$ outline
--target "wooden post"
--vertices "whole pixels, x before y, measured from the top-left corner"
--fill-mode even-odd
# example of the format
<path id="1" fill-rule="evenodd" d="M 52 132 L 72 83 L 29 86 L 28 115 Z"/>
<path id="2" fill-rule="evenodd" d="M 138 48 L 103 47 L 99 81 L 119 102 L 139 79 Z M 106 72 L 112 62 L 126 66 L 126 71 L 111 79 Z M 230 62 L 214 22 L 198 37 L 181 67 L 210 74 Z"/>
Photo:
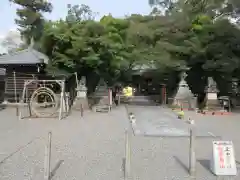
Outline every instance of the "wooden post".
<path id="1" fill-rule="evenodd" d="M 166 105 L 166 86 L 167 85 L 163 84 L 161 90 L 162 91 L 161 94 L 162 98 L 161 96 L 162 102 L 163 103 L 161 104 Z"/>
<path id="2" fill-rule="evenodd" d="M 194 178 L 196 177 L 196 154 L 195 150 L 196 142 L 196 135 L 195 128 L 193 124 L 194 123 L 192 119 L 191 127 L 192 126 L 190 130 L 190 143 L 189 158 L 189 172 L 191 177 Z"/>
<path id="3" fill-rule="evenodd" d="M 16 73 L 17 72 L 13 71 L 14 85 L 14 97 L 15 101 L 16 105 L 15 103 L 16 107 L 16 116 L 19 116 L 19 108 L 17 103 L 18 103 L 17 95 L 17 91 L 16 88 L 17 90 L 16 83 Z"/>
<path id="4" fill-rule="evenodd" d="M 112 90 L 110 87 L 108 90 L 108 99 L 109 103 L 108 101 L 109 105 L 108 103 L 109 107 L 109 111 L 111 111 L 112 107 L 112 100 L 113 102 L 112 95 Z"/>
<path id="5" fill-rule="evenodd" d="M 180 110 L 183 111 L 183 103 L 180 103 Z"/>
<path id="6" fill-rule="evenodd" d="M 18 109 L 19 113 L 18 111 L 18 116 L 19 120 L 22 119 L 22 114 L 21 110 L 24 104 L 24 99 L 26 95 L 26 90 L 27 82 L 25 79 L 24 84 L 24 85 L 21 100 L 19 97 L 19 102 Z M 19 112 L 19 108 L 21 108 L 20 110 Z"/>
<path id="7" fill-rule="evenodd" d="M 77 72 L 73 73 L 75 74 L 76 85 L 78 89 L 79 84 L 78 77 L 78 76 Z"/>
<path id="8" fill-rule="evenodd" d="M 231 112 L 231 102 L 229 97 L 228 102 L 228 108 L 229 106 L 228 112 Z"/>
<path id="9" fill-rule="evenodd" d="M 83 112 L 84 114 L 83 110 L 84 112 L 83 108 L 83 104 L 81 103 L 80 107 L 81 117 L 83 117 Z"/>
<path id="10" fill-rule="evenodd" d="M 25 94 L 26 100 L 26 104 L 27 104 L 30 117 L 32 117 L 32 113 L 33 115 L 32 110 L 31 104 L 30 100 L 31 102 L 28 92 L 28 88 L 26 87 L 26 88 L 25 92 L 26 90 Z M 29 82 L 28 82 L 26 86 L 27 86 L 29 85 Z M 31 83 L 31 82 L 30 81 L 30 83 Z"/>
<path id="11" fill-rule="evenodd" d="M 65 81 L 61 81 L 61 89 L 60 104 L 59 115 L 58 119 L 61 120 L 62 118 L 63 106 L 64 102 L 62 101 L 64 101 L 63 97 L 64 99 L 65 87 Z"/>
<path id="12" fill-rule="evenodd" d="M 48 134 L 48 142 L 46 146 L 45 147 L 45 157 L 44 172 L 44 180 L 50 180 L 51 174 L 51 148 L 52 134 L 50 131 Z"/>
<path id="13" fill-rule="evenodd" d="M 118 105 L 120 105 L 121 101 L 120 103 L 121 97 L 119 92 L 118 95 Z"/>
<path id="14" fill-rule="evenodd" d="M 16 80 L 16 73 L 14 70 L 13 74 L 14 82 L 14 93 L 15 103 L 17 103 L 17 93 Z"/>
<path id="15" fill-rule="evenodd" d="M 124 175 L 124 180 L 128 180 L 130 176 L 130 172 L 131 156 L 131 151 L 130 140 L 129 136 L 130 134 L 129 130 L 126 130 L 125 135 L 125 160 Z"/>
<path id="16" fill-rule="evenodd" d="M 20 103 L 16 104 L 16 115 L 18 118 L 19 114 L 19 104 Z"/>

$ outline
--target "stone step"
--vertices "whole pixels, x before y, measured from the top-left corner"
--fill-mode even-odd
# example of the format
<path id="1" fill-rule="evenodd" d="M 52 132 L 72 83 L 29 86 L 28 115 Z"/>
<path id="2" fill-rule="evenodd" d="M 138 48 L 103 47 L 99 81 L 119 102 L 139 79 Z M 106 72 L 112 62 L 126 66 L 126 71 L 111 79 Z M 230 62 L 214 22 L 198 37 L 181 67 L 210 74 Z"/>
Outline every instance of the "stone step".
<path id="1" fill-rule="evenodd" d="M 94 106 L 93 109 L 95 112 L 109 112 L 111 109 L 111 107 L 107 105 L 96 105 L 98 106 Z"/>

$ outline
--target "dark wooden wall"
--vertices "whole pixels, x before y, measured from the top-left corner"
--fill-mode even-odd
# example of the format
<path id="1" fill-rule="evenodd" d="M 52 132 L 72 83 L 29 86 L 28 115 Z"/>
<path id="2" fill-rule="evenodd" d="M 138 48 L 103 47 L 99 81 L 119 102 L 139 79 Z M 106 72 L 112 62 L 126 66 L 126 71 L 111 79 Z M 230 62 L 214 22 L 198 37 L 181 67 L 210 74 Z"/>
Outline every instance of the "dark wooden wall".
<path id="1" fill-rule="evenodd" d="M 24 81 L 29 79 L 29 80 L 33 79 L 37 79 L 39 74 L 41 74 L 44 72 L 36 65 L 4 65 L 4 68 L 6 68 L 6 74 L 3 79 L 4 83 L 2 83 L 4 87 L 0 86 L 2 92 L 4 88 L 4 99 L 10 102 L 14 102 L 16 101 L 15 96 L 15 87 L 16 89 L 17 101 L 19 101 L 19 98 L 22 94 L 24 86 Z M 30 91 L 34 89 L 36 89 L 36 84 L 32 84 L 29 88 Z M 15 84 L 16 81 L 16 86 Z"/>

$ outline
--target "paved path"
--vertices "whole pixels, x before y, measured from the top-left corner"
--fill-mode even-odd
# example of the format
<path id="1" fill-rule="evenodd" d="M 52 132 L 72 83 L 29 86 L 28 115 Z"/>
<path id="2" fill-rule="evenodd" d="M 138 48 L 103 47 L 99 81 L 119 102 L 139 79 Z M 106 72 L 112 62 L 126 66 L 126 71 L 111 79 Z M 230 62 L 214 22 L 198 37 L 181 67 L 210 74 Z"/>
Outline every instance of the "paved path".
<path id="1" fill-rule="evenodd" d="M 136 122 L 132 124 L 135 135 L 153 136 L 158 137 L 183 137 L 189 137 L 190 133 L 189 128 L 190 130 L 191 126 L 185 119 L 183 120 L 177 118 L 176 114 L 175 114 L 169 109 L 163 108 L 158 106 L 152 107 L 131 106 L 127 106 L 129 110 L 129 111 L 134 113 L 136 117 Z M 206 138 L 216 136 L 214 133 L 206 131 L 205 132 L 203 128 L 199 128 L 195 127 L 198 139 L 199 138 Z"/>

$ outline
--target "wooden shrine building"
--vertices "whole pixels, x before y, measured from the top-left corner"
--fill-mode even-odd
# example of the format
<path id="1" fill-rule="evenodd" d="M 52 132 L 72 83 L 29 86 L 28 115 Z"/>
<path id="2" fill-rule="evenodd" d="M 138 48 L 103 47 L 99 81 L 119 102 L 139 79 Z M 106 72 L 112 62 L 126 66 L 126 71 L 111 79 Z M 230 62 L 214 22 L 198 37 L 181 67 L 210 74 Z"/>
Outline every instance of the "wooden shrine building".
<path id="1" fill-rule="evenodd" d="M 9 54 L 4 55 L 0 56 L 0 69 L 5 70 L 4 78 L 4 87 L 2 84 L 0 87 L 0 94 L 4 94 L 5 101 L 6 100 L 15 102 L 16 100 L 15 93 L 18 96 L 22 94 L 24 84 L 24 80 L 29 79 L 37 79 L 40 75 L 45 73 L 44 70 L 48 61 L 49 60 L 47 56 L 42 53 L 41 53 L 30 47 L 27 49 Z"/>

